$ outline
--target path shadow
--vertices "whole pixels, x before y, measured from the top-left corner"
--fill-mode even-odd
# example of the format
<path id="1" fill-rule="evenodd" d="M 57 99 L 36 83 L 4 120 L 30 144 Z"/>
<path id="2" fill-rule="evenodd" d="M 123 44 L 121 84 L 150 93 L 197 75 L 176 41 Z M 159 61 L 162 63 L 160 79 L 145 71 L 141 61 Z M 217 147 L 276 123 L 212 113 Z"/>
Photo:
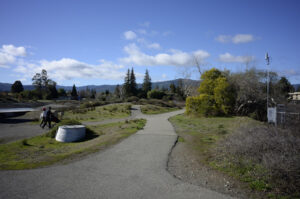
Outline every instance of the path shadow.
<path id="1" fill-rule="evenodd" d="M 83 142 L 91 140 L 96 138 L 100 136 L 100 135 L 96 133 L 87 127 L 86 128 L 86 134 L 84 138 L 80 140 L 76 141 L 77 142 Z"/>
<path id="2" fill-rule="evenodd" d="M 16 124 L 28 122 L 32 122 L 36 120 L 31 119 L 27 119 L 15 118 L 1 118 L 0 121 L 0 123 L 9 124 Z"/>

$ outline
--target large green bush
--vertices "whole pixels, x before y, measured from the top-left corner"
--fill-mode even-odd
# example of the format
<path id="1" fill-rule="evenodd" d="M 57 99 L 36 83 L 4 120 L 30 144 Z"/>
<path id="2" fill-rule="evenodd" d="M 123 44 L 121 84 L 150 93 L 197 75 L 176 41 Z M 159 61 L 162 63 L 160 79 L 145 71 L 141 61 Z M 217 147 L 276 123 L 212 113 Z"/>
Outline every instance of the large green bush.
<path id="1" fill-rule="evenodd" d="M 207 94 L 200 94 L 199 96 L 193 97 L 188 97 L 186 100 L 186 113 L 188 114 L 206 116 L 215 115 L 216 113 L 216 108 L 214 104 L 214 100 L 212 96 Z"/>
<path id="2" fill-rule="evenodd" d="M 226 115 L 230 114 L 233 108 L 234 104 L 234 92 L 232 91 L 227 79 L 222 73 L 222 72 L 214 68 L 205 72 L 201 77 L 203 81 L 202 81 L 198 90 L 200 95 L 196 97 L 188 97 L 186 101 L 186 113 L 189 114 L 208 116 Z"/>

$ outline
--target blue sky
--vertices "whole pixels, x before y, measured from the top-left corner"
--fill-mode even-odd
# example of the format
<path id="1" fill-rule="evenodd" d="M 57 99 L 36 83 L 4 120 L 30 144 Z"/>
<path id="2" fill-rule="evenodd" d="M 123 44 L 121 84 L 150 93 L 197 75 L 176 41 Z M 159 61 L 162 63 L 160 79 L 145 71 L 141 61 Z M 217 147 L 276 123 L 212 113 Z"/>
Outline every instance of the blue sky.
<path id="1" fill-rule="evenodd" d="M 214 67 L 221 69 L 228 69 L 233 72 L 242 71 L 249 67 L 254 66 L 259 69 L 266 69 L 264 57 L 267 51 L 271 57 L 270 68 L 281 76 L 286 76 L 293 83 L 300 83 L 300 0 L 272 0 L 248 1 L 233 0 L 229 1 L 221 0 L 200 0 L 196 1 L 188 0 L 177 1 L 149 0 L 128 0 L 124 1 L 104 0 L 95 1 L 87 0 L 18 0 L 0 0 L 0 82 L 7 82 L 12 83 L 16 80 L 20 80 L 25 84 L 31 84 L 31 77 L 43 68 L 47 70 L 50 78 L 62 85 L 78 85 L 122 84 L 127 69 L 133 67 L 140 83 L 147 67 L 154 82 L 189 76 L 195 79 L 200 77 L 194 68 L 196 58 L 204 70 Z"/>

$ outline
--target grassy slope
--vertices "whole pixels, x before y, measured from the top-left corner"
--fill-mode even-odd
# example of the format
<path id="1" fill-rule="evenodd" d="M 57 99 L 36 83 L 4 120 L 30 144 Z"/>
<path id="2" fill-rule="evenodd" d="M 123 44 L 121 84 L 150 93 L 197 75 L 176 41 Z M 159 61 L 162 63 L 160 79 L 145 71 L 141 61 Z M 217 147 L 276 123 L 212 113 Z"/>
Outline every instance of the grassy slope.
<path id="1" fill-rule="evenodd" d="M 215 150 L 218 146 L 218 144 L 228 136 L 231 136 L 234 131 L 241 127 L 252 126 L 257 125 L 261 125 L 261 123 L 247 117 L 213 117 L 209 118 L 201 117 L 200 118 L 183 115 L 178 115 L 170 118 L 171 123 L 175 126 L 176 131 L 179 136 L 179 142 L 185 142 L 186 146 L 190 148 L 198 157 L 201 162 L 211 167 L 226 173 L 230 175 L 236 177 L 237 179 L 242 180 L 243 176 L 239 174 L 238 168 L 234 167 L 227 168 L 226 171 L 221 165 L 217 165 L 214 161 L 215 154 Z M 247 182 L 252 183 L 252 181 Z M 251 180 L 256 181 L 254 179 Z M 229 162 L 224 163 L 225 164 Z"/>
<path id="2" fill-rule="evenodd" d="M 159 114 L 173 111 L 180 110 L 177 108 L 164 107 L 153 105 L 142 105 L 141 108 L 142 113 L 145 114 Z"/>
<path id="3" fill-rule="evenodd" d="M 0 145 L 0 169 L 4 170 L 27 169 L 35 168 L 53 164 L 64 159 L 71 159 L 100 150 L 106 147 L 116 143 L 143 128 L 147 120 L 139 119 L 141 120 L 133 120 L 126 122 L 111 123 L 105 125 L 89 126 L 88 136 L 86 140 L 80 142 L 70 143 L 62 143 L 55 141 L 55 139 L 45 135 L 38 136 L 28 139 L 7 144 Z"/>
<path id="4" fill-rule="evenodd" d="M 83 108 L 76 110 L 69 111 L 65 112 L 64 118 L 67 119 L 74 119 L 80 121 L 99 121 L 107 119 L 120 118 L 124 118 L 130 116 L 130 110 L 131 106 L 127 104 L 112 104 L 114 105 L 100 106 L 93 108 Z"/>
<path id="5" fill-rule="evenodd" d="M 206 153 L 210 148 L 215 147 L 218 141 L 226 137 L 236 129 L 242 126 L 254 124 L 258 122 L 246 117 L 216 117 L 208 118 L 202 117 L 200 118 L 187 116 L 183 114 L 170 118 L 171 123 L 174 125 L 179 136 L 187 142 L 190 142 L 193 149 L 199 152 L 200 155 L 203 156 L 203 160 L 207 159 Z"/>
<path id="6" fill-rule="evenodd" d="M 280 135 L 277 133 L 267 136 L 268 132 L 260 131 L 256 134 L 263 133 L 266 138 L 263 138 L 263 135 L 251 138 L 248 131 L 244 130 L 253 128 L 258 131 L 260 129 L 266 128 L 263 123 L 256 121 L 246 117 L 238 117 L 224 118 L 220 117 L 204 118 L 206 117 L 199 118 L 191 117 L 184 115 L 178 115 L 169 119 L 175 127 L 176 131 L 180 137 L 178 141 L 185 142 L 186 146 L 197 155 L 198 160 L 210 167 L 218 170 L 239 180 L 247 185 L 250 189 L 254 191 L 252 197 L 257 198 L 300 198 L 299 193 L 294 192 L 292 194 L 283 189 L 287 184 L 295 187 L 300 185 L 294 184 L 285 179 L 273 181 L 269 174 L 271 173 L 264 165 L 255 161 L 247 154 L 240 156 L 227 150 L 247 150 L 248 152 L 255 151 L 255 153 L 263 153 L 263 151 L 257 150 L 246 145 L 248 139 L 264 139 L 265 145 L 264 143 L 265 150 L 269 150 L 267 143 L 276 144 L 272 146 L 274 151 L 280 149 L 279 144 L 270 142 L 270 139 L 274 139 Z M 253 142 L 253 147 L 261 147 L 258 141 L 252 140 L 251 143 Z M 228 140 L 235 140 L 239 138 L 240 143 L 236 143 L 228 142 Z M 239 144 L 244 142 L 244 145 L 238 146 L 242 148 L 236 148 L 236 144 Z M 283 142 L 285 140 L 278 140 Z M 298 161 L 292 161 L 295 163 Z"/>

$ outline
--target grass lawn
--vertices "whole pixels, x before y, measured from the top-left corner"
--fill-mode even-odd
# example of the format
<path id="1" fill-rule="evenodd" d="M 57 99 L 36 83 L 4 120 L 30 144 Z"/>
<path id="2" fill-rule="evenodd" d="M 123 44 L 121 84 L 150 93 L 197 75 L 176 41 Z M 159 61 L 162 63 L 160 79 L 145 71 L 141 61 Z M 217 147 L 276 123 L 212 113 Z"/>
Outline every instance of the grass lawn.
<path id="1" fill-rule="evenodd" d="M 158 114 L 174 111 L 179 110 L 181 109 L 176 108 L 164 107 L 153 105 L 142 105 L 141 108 L 141 112 L 144 114 Z"/>
<path id="2" fill-rule="evenodd" d="M 202 160 L 206 160 L 209 156 L 209 149 L 215 147 L 219 140 L 223 139 L 233 132 L 235 130 L 240 127 L 253 124 L 259 124 L 259 122 L 247 117 L 210 117 L 212 118 L 186 116 L 185 114 L 181 114 L 170 118 L 170 121 L 174 126 L 178 135 L 193 149 L 202 157 Z"/>
<path id="3" fill-rule="evenodd" d="M 6 170 L 29 169 L 50 165 L 65 159 L 69 160 L 80 157 L 87 154 L 98 151 L 116 143 L 125 138 L 133 134 L 144 127 L 146 120 L 142 119 L 137 119 L 124 122 L 113 123 L 102 125 L 88 126 L 86 139 L 80 142 L 68 143 L 64 143 L 58 142 L 54 139 L 51 131 L 48 133 L 28 139 L 11 143 L 0 145 L 0 170 Z"/>
<path id="4" fill-rule="evenodd" d="M 75 110 L 65 112 L 64 117 L 64 119 L 74 119 L 82 122 L 85 121 L 101 121 L 106 119 L 123 118 L 130 116 L 131 112 L 131 105 L 127 104 L 112 104 L 112 105 L 93 107 L 87 108 L 73 109 Z"/>

